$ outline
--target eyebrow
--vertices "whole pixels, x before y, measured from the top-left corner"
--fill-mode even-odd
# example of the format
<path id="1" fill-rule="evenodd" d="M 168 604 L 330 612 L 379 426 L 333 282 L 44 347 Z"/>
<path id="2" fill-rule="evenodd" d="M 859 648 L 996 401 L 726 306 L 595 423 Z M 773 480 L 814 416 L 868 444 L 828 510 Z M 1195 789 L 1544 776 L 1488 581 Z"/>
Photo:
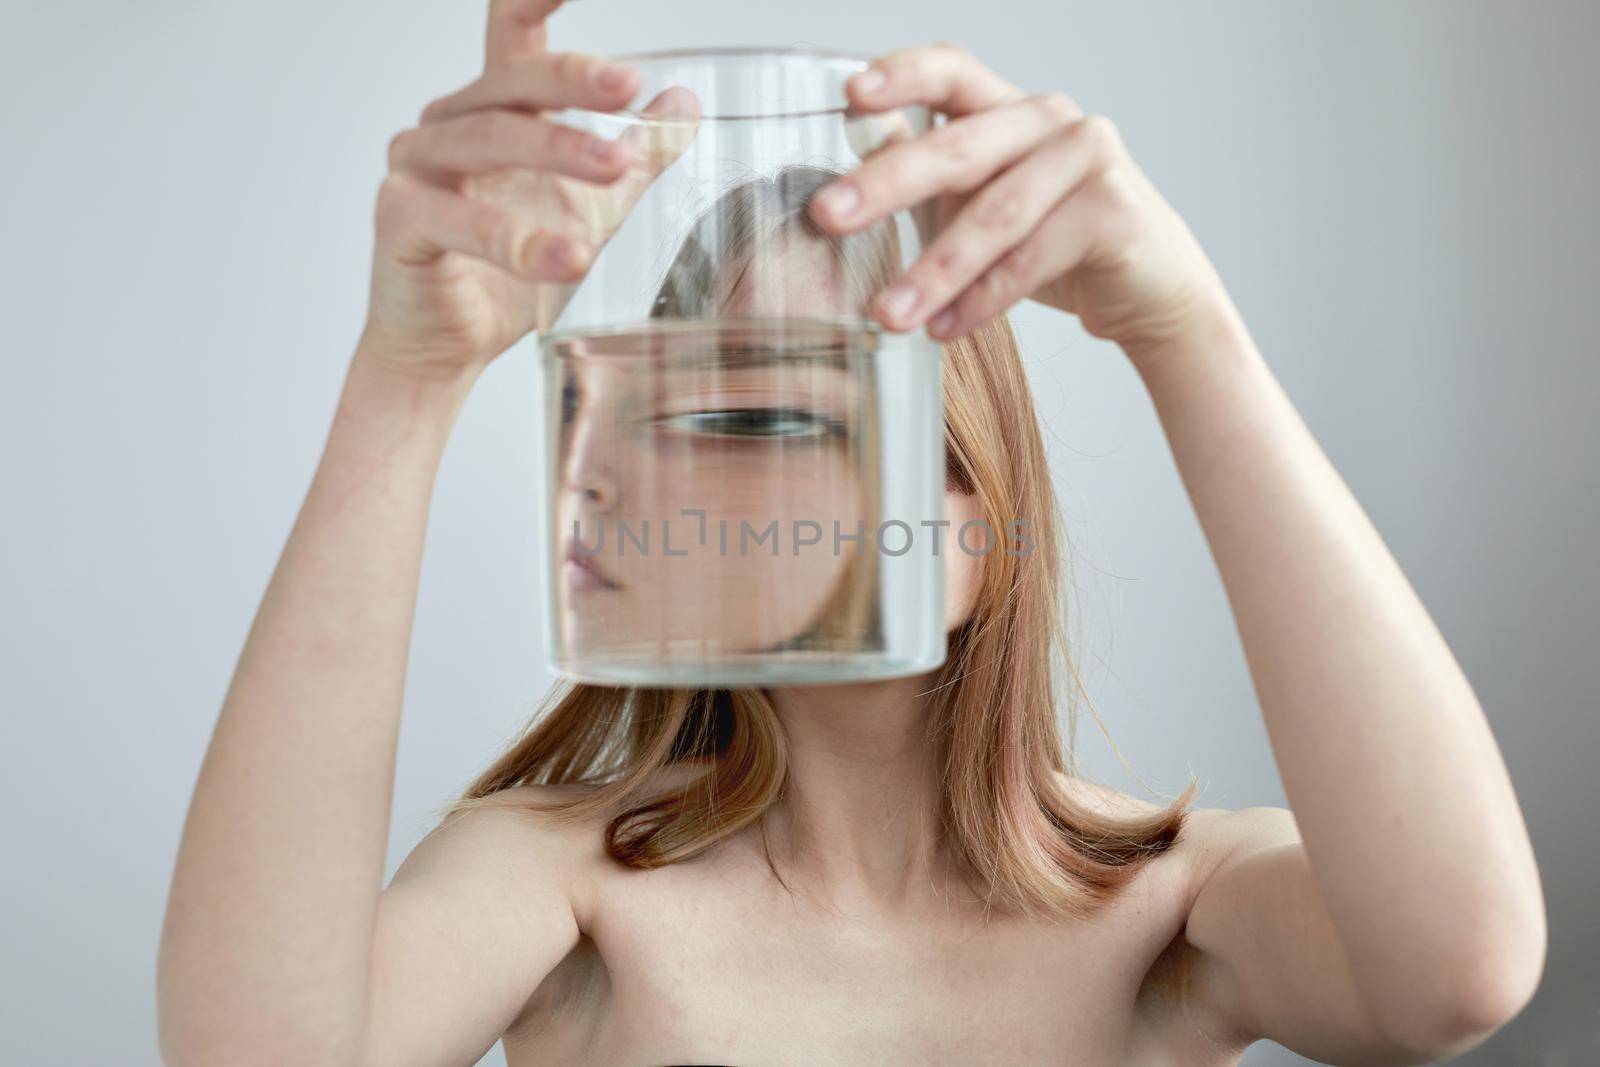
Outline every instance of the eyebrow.
<path id="1" fill-rule="evenodd" d="M 749 345 L 719 346 L 712 350 L 673 362 L 672 368 L 710 368 L 718 370 L 760 369 L 798 364 L 823 366 L 843 371 L 848 370 L 852 347 L 844 344 L 811 345 L 803 347 L 755 344 Z M 858 354 L 867 355 L 871 350 L 863 347 Z"/>
<path id="2" fill-rule="evenodd" d="M 757 345 L 727 346 L 685 357 L 677 353 L 669 364 L 651 373 L 658 375 L 686 371 L 738 371 L 795 366 L 820 367 L 856 377 L 860 366 L 852 367 L 850 346 L 837 344 L 809 346 L 798 351 L 790 346 Z M 563 387 L 579 385 L 576 365 L 563 368 L 562 379 Z M 859 354 L 868 355 L 869 351 L 864 350 Z"/>

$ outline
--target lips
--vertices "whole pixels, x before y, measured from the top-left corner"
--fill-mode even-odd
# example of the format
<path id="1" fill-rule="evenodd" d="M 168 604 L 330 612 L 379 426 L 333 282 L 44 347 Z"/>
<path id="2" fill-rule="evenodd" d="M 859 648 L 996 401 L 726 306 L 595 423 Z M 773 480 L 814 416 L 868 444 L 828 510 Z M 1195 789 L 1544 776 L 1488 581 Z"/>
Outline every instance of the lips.
<path id="1" fill-rule="evenodd" d="M 575 541 L 568 541 L 562 567 L 562 579 L 572 589 L 582 591 L 613 591 L 623 587 L 604 573 L 597 564 L 595 556 L 581 553 Z"/>

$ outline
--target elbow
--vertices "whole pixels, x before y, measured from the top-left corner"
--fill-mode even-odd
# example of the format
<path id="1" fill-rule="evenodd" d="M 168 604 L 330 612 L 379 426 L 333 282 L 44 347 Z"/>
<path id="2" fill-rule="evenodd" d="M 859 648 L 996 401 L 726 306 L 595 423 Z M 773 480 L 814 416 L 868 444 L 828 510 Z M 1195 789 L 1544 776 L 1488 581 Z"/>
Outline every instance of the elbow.
<path id="1" fill-rule="evenodd" d="M 1546 954 L 1546 944 L 1542 933 L 1539 937 L 1498 958 L 1493 975 L 1478 982 L 1464 991 L 1457 1010 L 1459 1022 L 1471 1032 L 1485 1036 L 1509 1023 L 1524 1011 L 1537 991 L 1542 979 Z"/>
<path id="2" fill-rule="evenodd" d="M 1458 1055 L 1480 1044 L 1518 1016 L 1530 1002 L 1541 982 L 1546 954 L 1546 935 L 1543 926 L 1514 943 L 1495 948 L 1482 948 L 1435 971 L 1429 994 L 1389 1008 L 1384 1028 L 1390 1039 L 1420 1060 L 1431 1061 Z"/>

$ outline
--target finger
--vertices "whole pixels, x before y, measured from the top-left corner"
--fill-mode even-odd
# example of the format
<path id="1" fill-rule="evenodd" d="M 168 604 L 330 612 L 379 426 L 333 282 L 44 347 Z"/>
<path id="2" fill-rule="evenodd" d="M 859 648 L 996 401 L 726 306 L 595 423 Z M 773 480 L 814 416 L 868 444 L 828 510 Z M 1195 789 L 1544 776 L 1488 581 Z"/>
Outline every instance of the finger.
<path id="1" fill-rule="evenodd" d="M 610 195 L 595 198 L 587 205 L 590 215 L 585 220 L 593 233 L 613 234 L 652 182 L 688 148 L 698 129 L 701 111 L 698 97 L 686 87 L 673 86 L 656 95 L 639 114 L 653 121 L 631 123 L 618 140 L 631 160 L 626 176 L 612 187 Z"/>
<path id="2" fill-rule="evenodd" d="M 603 137 L 522 112 L 489 108 L 403 131 L 390 143 L 389 164 L 391 171 L 404 171 L 423 181 L 449 185 L 461 176 L 507 169 L 521 169 L 560 174 L 600 183 L 614 182 L 628 171 L 628 148 Z"/>
<path id="3" fill-rule="evenodd" d="M 432 263 L 451 251 L 489 262 L 521 278 L 544 281 L 575 281 L 583 277 L 591 257 L 589 248 L 572 237 L 540 229 L 514 214 L 479 199 L 397 175 L 388 176 L 380 190 L 376 215 L 379 245 L 392 253 L 399 262 L 417 266 Z"/>
<path id="4" fill-rule="evenodd" d="M 858 159 L 865 160 L 888 147 L 911 140 L 914 135 L 906 112 L 900 108 L 887 112 L 845 116 L 844 122 L 846 139 Z"/>
<path id="5" fill-rule="evenodd" d="M 487 27 L 485 53 L 485 68 L 505 65 L 545 50 L 547 43 L 545 21 L 561 4 L 563 0 L 491 0 Z"/>
<path id="6" fill-rule="evenodd" d="M 658 94 L 639 111 L 641 115 L 650 118 L 652 122 L 632 124 L 617 140 L 634 162 L 636 169 L 653 178 L 683 154 L 698 130 L 702 111 L 700 100 L 692 90 L 682 86 L 672 86 Z"/>
<path id="7" fill-rule="evenodd" d="M 974 195 L 893 286 L 886 290 L 879 302 L 880 314 L 892 329 L 912 329 L 954 300 L 1008 251 L 1025 241 L 1049 214 L 1105 159 L 1095 124 L 1078 121 L 1045 142 Z"/>
<path id="8" fill-rule="evenodd" d="M 952 120 L 904 143 L 881 150 L 847 177 L 831 182 L 812 201 L 812 216 L 826 229 L 835 233 L 853 232 L 873 224 L 885 216 L 943 192 L 969 192 L 1037 146 L 1039 142 L 1076 120 L 1082 112 L 1065 94 L 1045 92 Z"/>
<path id="9" fill-rule="evenodd" d="M 1003 312 L 1050 281 L 1070 271 L 1090 255 L 1098 239 L 1094 218 L 1095 205 L 1090 200 L 1069 194 L 1028 237 L 993 264 L 949 306 L 929 322 L 928 333 L 938 340 L 958 337 Z"/>
<path id="10" fill-rule="evenodd" d="M 860 110 L 874 111 L 917 103 L 954 117 L 985 109 L 1026 94 L 990 70 L 965 49 L 945 43 L 894 51 L 874 60 L 867 70 L 856 73 L 845 83 L 849 105 Z"/>
<path id="11" fill-rule="evenodd" d="M 421 123 L 442 121 L 470 111 L 493 107 L 538 110 L 571 107 L 605 111 L 626 107 L 637 90 L 640 76 L 636 69 L 618 66 L 601 58 L 578 53 L 558 53 L 540 55 L 486 70 L 481 78 L 461 90 L 432 102 L 423 111 Z"/>

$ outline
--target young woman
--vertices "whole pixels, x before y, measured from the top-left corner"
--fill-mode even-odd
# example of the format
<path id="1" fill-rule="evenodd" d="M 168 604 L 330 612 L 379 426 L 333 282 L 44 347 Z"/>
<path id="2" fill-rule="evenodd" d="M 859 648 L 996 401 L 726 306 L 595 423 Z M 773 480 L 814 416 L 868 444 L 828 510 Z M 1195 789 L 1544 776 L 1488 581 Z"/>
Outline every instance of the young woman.
<path id="1" fill-rule="evenodd" d="M 431 487 L 453 419 L 484 366 L 536 325 L 541 292 L 581 277 L 594 252 L 558 207 L 586 196 L 626 198 L 649 162 L 548 123 L 540 110 L 624 106 L 638 76 L 593 57 L 549 53 L 544 21 L 560 0 L 494 0 L 483 78 L 428 107 L 419 126 L 396 139 L 379 200 L 371 305 L 320 465 L 243 651 L 197 785 L 169 903 L 158 982 L 163 1053 L 171 1064 L 471 1064 L 502 1037 L 510 1064 L 1224 1064 L 1264 1037 L 1326 1062 L 1416 1063 L 1469 1048 L 1516 1014 L 1538 986 L 1547 936 L 1538 873 L 1507 772 L 1474 694 L 1422 604 L 1279 387 L 1195 239 L 1128 156 L 1111 123 L 1056 93 L 1027 95 L 948 44 L 890 53 L 849 83 L 851 104 L 868 111 L 926 103 L 949 120 L 797 200 L 801 258 L 931 196 L 951 224 L 873 306 L 887 329 L 926 324 L 946 345 L 950 515 L 1034 520 L 1031 555 L 949 553 L 949 664 L 932 675 L 868 684 L 708 692 L 568 687 L 382 887 L 402 687 Z M 1060 628 L 1053 502 L 1037 425 L 1004 311 L 1025 297 L 1065 310 L 1120 347 L 1147 385 L 1224 580 L 1292 810 L 1157 808 L 1076 778 L 1057 729 L 1049 663 Z M 506 212 L 496 182 L 560 190 L 543 219 Z"/>

